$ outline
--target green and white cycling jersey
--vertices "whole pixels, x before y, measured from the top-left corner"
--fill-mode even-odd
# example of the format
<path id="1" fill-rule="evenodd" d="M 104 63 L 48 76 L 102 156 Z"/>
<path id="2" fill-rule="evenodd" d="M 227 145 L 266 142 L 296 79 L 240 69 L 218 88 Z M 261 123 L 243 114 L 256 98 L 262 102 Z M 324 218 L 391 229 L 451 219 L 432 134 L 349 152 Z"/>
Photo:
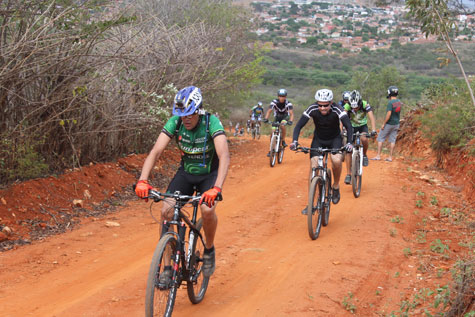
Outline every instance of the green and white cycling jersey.
<path id="1" fill-rule="evenodd" d="M 210 115 L 209 120 L 209 134 L 205 137 L 207 128 L 206 125 L 206 115 L 201 115 L 197 126 L 192 130 L 187 130 L 182 123 L 179 125 L 177 142 L 179 148 L 182 152 L 182 157 L 181 164 L 187 173 L 195 175 L 201 175 L 208 174 L 218 168 L 219 162 L 216 152 L 213 139 L 218 135 L 225 134 L 223 126 L 218 118 L 214 115 Z M 174 137 L 179 120 L 179 116 L 173 116 L 166 123 L 162 130 L 165 134 L 172 138 Z M 206 148 L 204 161 L 203 158 L 205 143 L 206 138 Z"/>
<path id="2" fill-rule="evenodd" d="M 344 104 L 344 108 L 347 112 L 350 118 L 351 123 L 353 127 L 358 127 L 362 126 L 367 125 L 367 113 L 372 110 L 371 106 L 367 102 L 363 100 L 362 103 L 364 104 L 359 109 L 355 111 L 349 104 Z"/>

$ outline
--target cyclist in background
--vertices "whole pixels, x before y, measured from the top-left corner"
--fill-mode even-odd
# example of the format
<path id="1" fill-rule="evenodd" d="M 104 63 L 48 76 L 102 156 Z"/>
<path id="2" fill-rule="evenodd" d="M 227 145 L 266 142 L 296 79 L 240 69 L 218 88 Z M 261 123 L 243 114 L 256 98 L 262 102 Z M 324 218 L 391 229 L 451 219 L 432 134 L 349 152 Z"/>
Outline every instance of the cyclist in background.
<path id="1" fill-rule="evenodd" d="M 269 108 L 267 111 L 263 120 L 264 122 L 268 122 L 268 119 L 273 109 L 274 112 L 274 120 L 279 123 L 285 120 L 289 126 L 292 125 L 294 116 L 293 111 L 293 105 L 287 99 L 287 91 L 284 89 L 279 89 L 278 94 L 278 98 L 273 100 L 270 104 Z M 286 133 L 286 129 L 285 125 L 282 125 L 282 144 L 285 148 L 287 145 L 285 142 Z M 268 152 L 268 157 L 270 154 Z"/>
<path id="2" fill-rule="evenodd" d="M 258 104 L 252 107 L 249 113 L 251 122 L 251 129 L 253 129 L 255 124 L 260 125 L 260 122 L 264 113 L 264 110 L 262 102 L 259 101 Z"/>
<path id="3" fill-rule="evenodd" d="M 357 132 L 363 133 L 364 132 L 369 133 L 368 129 L 367 120 L 367 116 L 370 119 L 372 128 L 371 135 L 376 135 L 376 129 L 375 120 L 372 109 L 370 105 L 367 101 L 363 100 L 359 91 L 353 90 L 350 95 L 349 102 L 351 104 L 345 104 L 344 109 L 347 113 L 350 118 L 351 124 L 353 128 L 353 135 Z M 363 145 L 363 166 L 368 166 L 369 161 L 368 160 L 367 153 L 369 142 L 368 138 L 364 135 L 361 136 L 361 141 Z M 348 153 L 346 159 L 347 173 L 344 181 L 346 185 L 351 183 L 351 157 Z M 354 141 L 352 139 L 352 144 Z"/>
<path id="4" fill-rule="evenodd" d="M 333 94 L 331 90 L 327 89 L 321 89 L 316 92 L 315 96 L 316 102 L 309 106 L 303 113 L 296 125 L 293 132 L 293 141 L 289 148 L 294 151 L 298 146 L 298 139 L 301 130 L 312 117 L 315 127 L 313 139 L 311 144 L 311 148 L 342 148 L 342 138 L 340 128 L 340 120 L 348 132 L 348 136 L 351 141 L 352 137 L 352 129 L 350 120 L 346 112 L 333 101 Z M 338 153 L 336 154 L 331 154 L 333 176 L 332 193 L 332 203 L 337 204 L 340 199 L 339 183 L 342 169 L 343 154 Z M 317 166 L 316 154 L 312 150 L 310 154 L 311 161 L 310 167 L 309 184 L 311 175 L 312 168 Z M 351 143 L 346 143 L 345 148 L 346 152 L 351 152 L 353 147 Z M 307 207 L 301 212 L 306 215 Z"/>
<path id="5" fill-rule="evenodd" d="M 215 256 L 214 239 L 217 226 L 216 205 L 215 200 L 222 189 L 227 173 L 230 161 L 230 156 L 224 129 L 218 118 L 205 112 L 202 108 L 202 97 L 200 89 L 194 86 L 189 86 L 179 91 L 175 96 L 173 108 L 173 116 L 167 122 L 160 133 L 156 142 L 144 163 L 141 174 L 136 186 L 136 193 L 140 198 L 148 197 L 148 190 L 153 188 L 148 182 L 149 175 L 157 160 L 171 140 L 175 137 L 179 148 L 182 152 L 182 159 L 178 170 L 168 186 L 167 193 L 178 191 L 186 195 L 193 195 L 193 186 L 203 195 L 199 203 L 205 236 L 205 249 L 203 257 L 203 274 L 207 277 L 211 276 L 215 269 Z M 173 215 L 173 202 L 169 199 L 164 202 L 161 215 L 162 219 L 171 219 Z M 171 267 L 167 269 L 171 278 Z"/>
<path id="6" fill-rule="evenodd" d="M 351 93 L 350 91 L 344 91 L 342 94 L 342 100 L 339 101 L 338 104 L 340 107 L 344 109 L 345 107 L 345 105 L 350 105 L 350 101 L 349 101 Z"/>

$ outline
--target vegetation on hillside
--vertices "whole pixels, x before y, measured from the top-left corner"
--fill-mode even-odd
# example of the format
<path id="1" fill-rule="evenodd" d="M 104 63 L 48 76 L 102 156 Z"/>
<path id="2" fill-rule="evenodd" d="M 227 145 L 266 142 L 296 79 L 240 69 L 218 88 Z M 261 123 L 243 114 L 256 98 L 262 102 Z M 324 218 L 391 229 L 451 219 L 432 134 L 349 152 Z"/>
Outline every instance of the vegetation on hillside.
<path id="1" fill-rule="evenodd" d="M 223 91 L 236 91 L 250 86 L 257 80 L 261 70 L 257 62 L 258 48 L 248 44 L 249 18 L 245 9 L 234 7 L 226 0 L 202 0 L 194 1 L 178 0 L 136 1 L 132 3 L 103 0 L 72 1 L 68 0 L 48 0 L 28 1 L 8 0 L 0 2 L 0 132 L 0 183 L 4 184 L 15 180 L 40 176 L 47 172 L 61 170 L 66 167 L 78 167 L 89 162 L 109 160 L 132 151 L 147 152 L 170 111 L 170 101 L 177 89 L 193 84 L 203 89 L 207 109 L 218 109 L 222 104 L 212 103 L 213 99 L 208 97 Z"/>

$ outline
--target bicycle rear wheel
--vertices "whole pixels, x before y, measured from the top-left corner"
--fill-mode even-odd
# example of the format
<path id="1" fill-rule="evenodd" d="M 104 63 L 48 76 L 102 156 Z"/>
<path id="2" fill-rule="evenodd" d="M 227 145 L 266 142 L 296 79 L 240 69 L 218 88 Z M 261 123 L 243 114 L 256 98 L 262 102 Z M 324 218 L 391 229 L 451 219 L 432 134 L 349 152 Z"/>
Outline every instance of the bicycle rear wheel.
<path id="1" fill-rule="evenodd" d="M 276 135 L 272 135 L 270 145 L 270 166 L 272 167 L 275 165 L 277 157 L 277 154 L 275 150 L 276 148 L 277 141 L 277 137 Z"/>
<path id="2" fill-rule="evenodd" d="M 193 304 L 197 304 L 201 302 L 205 295 L 208 285 L 209 281 L 209 277 L 204 277 L 202 270 L 204 249 L 204 245 L 202 240 L 194 232 L 190 231 L 189 238 L 189 243 L 191 247 L 191 254 L 188 269 L 189 267 L 189 274 L 187 284 L 187 288 L 188 296 L 190 300 Z M 202 228 L 202 219 L 199 219 L 196 225 L 196 227 L 203 236 L 205 231 Z"/>
<path id="3" fill-rule="evenodd" d="M 314 177 L 311 181 L 309 195 L 309 199 L 307 208 L 307 212 L 308 232 L 311 239 L 313 240 L 317 239 L 320 233 L 322 223 L 323 209 L 322 205 L 323 199 L 323 182 L 322 178 L 318 176 L 319 177 Z"/>
<path id="4" fill-rule="evenodd" d="M 352 176 L 351 174 L 352 183 L 352 187 L 353 193 L 355 198 L 358 198 L 360 196 L 362 181 L 362 176 L 360 170 L 360 162 L 361 158 L 359 152 L 356 152 L 352 157 L 352 166 L 351 170 Z"/>
<path id="5" fill-rule="evenodd" d="M 165 234 L 160 240 L 155 250 L 152 260 L 148 276 L 146 292 L 145 309 L 145 314 L 147 317 L 158 316 L 171 316 L 172 314 L 178 286 L 176 282 L 177 276 L 179 272 L 179 263 L 175 263 L 175 257 L 177 253 L 177 240 L 172 234 Z M 165 266 L 170 266 L 175 269 L 169 284 L 167 286 L 160 282 L 160 276 L 164 273 Z"/>
<path id="6" fill-rule="evenodd" d="M 323 194 L 325 197 L 324 205 L 323 206 L 324 212 L 322 222 L 323 226 L 327 226 L 329 222 L 329 218 L 331 203 L 332 194 L 331 189 L 332 179 L 332 175 L 330 169 L 327 169 L 327 177 L 324 189 L 324 193 Z"/>

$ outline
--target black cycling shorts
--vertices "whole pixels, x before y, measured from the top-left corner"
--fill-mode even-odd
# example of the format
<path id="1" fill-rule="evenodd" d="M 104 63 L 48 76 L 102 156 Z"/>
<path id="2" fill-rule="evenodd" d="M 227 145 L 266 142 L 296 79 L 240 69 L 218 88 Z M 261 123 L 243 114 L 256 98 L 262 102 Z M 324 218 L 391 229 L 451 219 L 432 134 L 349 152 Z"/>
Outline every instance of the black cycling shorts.
<path id="1" fill-rule="evenodd" d="M 196 190 L 201 194 L 210 189 L 214 187 L 217 176 L 217 169 L 208 174 L 200 175 L 196 175 L 190 174 L 185 171 L 183 167 L 180 167 L 172 180 L 169 185 L 167 189 L 167 193 L 173 193 L 176 191 L 180 191 L 181 194 L 188 195 L 194 195 L 194 188 L 196 185 Z"/>
<path id="2" fill-rule="evenodd" d="M 355 136 L 356 132 L 360 132 L 360 134 L 364 132 L 368 133 L 369 132 L 368 127 L 367 125 L 362 125 L 364 126 L 354 127 L 353 128 L 353 141 L 352 143 L 356 142 L 355 141 Z"/>
<path id="3" fill-rule="evenodd" d="M 289 116 L 287 113 L 277 113 L 274 118 L 275 122 L 279 122 L 279 123 L 283 120 L 287 120 L 288 122 Z"/>
<path id="4" fill-rule="evenodd" d="M 343 147 L 342 140 L 341 134 L 333 139 L 327 140 L 321 140 L 315 137 L 313 139 L 311 145 L 312 148 L 316 148 L 321 147 L 327 149 L 334 149 Z M 311 158 L 318 155 L 313 151 L 311 151 L 310 155 L 310 159 Z"/>

